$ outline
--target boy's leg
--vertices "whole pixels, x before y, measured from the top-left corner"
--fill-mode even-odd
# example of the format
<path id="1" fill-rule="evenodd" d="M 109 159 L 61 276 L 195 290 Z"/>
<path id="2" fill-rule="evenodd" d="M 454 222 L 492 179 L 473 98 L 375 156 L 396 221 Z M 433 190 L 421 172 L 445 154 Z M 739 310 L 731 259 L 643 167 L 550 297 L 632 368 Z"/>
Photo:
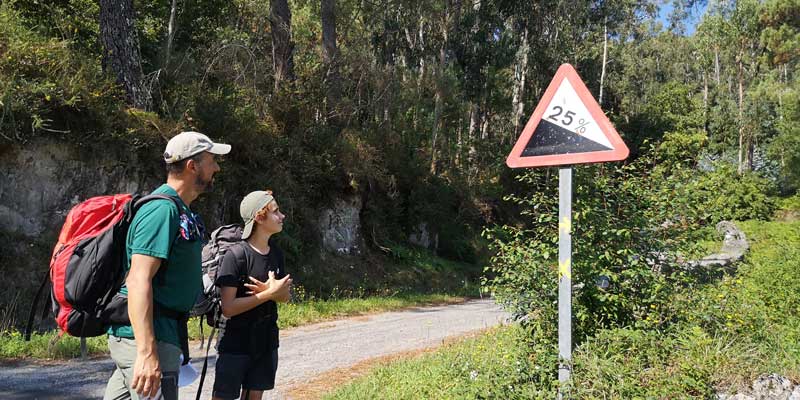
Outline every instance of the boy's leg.
<path id="1" fill-rule="evenodd" d="M 251 400 L 261 400 L 263 395 L 263 391 L 257 390 L 243 389 L 241 394 L 240 399 Z"/>
<path id="2" fill-rule="evenodd" d="M 252 362 L 242 386 L 244 391 L 249 389 L 251 392 L 251 399 L 260 399 L 262 391 L 274 389 L 275 379 L 278 363 L 278 348 L 268 352 L 256 360 Z M 257 398 L 252 394 L 258 392 Z"/>
<path id="3" fill-rule="evenodd" d="M 215 368 L 215 378 L 213 390 L 213 400 L 227 400 L 239 398 L 242 383 L 250 366 L 250 356 L 244 355 L 225 353 L 219 353 Z"/>

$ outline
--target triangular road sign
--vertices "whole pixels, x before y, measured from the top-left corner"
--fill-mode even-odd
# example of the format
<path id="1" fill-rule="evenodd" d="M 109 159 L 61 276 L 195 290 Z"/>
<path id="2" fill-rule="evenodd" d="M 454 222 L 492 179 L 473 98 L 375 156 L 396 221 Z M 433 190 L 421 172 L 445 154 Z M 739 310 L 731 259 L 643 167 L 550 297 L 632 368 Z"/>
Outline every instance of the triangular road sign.
<path id="1" fill-rule="evenodd" d="M 568 64 L 562 64 L 558 70 L 532 115 L 506 161 L 507 165 L 512 168 L 562 165 L 624 160 L 628 156 L 629 150 L 599 106 L 573 67 Z"/>

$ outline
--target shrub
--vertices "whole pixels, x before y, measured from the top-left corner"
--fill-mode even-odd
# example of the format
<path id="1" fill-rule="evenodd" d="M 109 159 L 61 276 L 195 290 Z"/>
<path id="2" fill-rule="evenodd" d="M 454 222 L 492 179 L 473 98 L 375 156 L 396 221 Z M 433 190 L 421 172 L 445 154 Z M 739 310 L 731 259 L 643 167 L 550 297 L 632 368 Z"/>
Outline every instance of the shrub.
<path id="1" fill-rule="evenodd" d="M 689 176 L 684 172 L 687 183 L 681 187 L 688 201 L 688 214 L 705 223 L 714 224 L 722 220 L 733 220 L 740 221 L 752 219 L 767 220 L 773 215 L 775 208 L 775 201 L 767 196 L 771 188 L 769 181 L 751 172 L 739 175 L 731 164 L 717 163 L 713 171 L 701 173 L 694 177 Z"/>
<path id="2" fill-rule="evenodd" d="M 684 219 L 677 223 L 669 223 L 680 209 L 676 193 L 664 189 L 645 168 L 649 160 L 642 159 L 631 165 L 620 167 L 587 166 L 575 169 L 572 229 L 572 277 L 575 288 L 573 307 L 575 337 L 577 343 L 600 328 L 615 326 L 653 326 L 665 323 L 663 311 L 674 288 L 689 283 L 692 278 L 679 268 L 667 268 L 670 254 L 687 249 L 685 240 L 699 230 L 692 220 Z M 558 273 L 558 230 L 563 221 L 557 221 L 557 181 L 538 170 L 521 174 L 519 181 L 529 186 L 525 196 L 508 196 L 509 200 L 523 208 L 522 214 L 529 219 L 516 226 L 503 226 L 486 230 L 485 234 L 496 253 L 488 270 L 487 285 L 518 318 L 524 321 L 541 316 L 551 318 L 556 313 Z M 608 279 L 609 287 L 602 288 L 595 284 L 598 279 Z"/>

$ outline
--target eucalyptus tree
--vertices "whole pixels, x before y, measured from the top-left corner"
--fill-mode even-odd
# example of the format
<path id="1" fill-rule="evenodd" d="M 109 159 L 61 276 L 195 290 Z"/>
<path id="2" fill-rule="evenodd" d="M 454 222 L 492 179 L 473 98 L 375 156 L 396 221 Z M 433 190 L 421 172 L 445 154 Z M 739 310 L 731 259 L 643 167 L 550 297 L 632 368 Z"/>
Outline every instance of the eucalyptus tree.
<path id="1" fill-rule="evenodd" d="M 132 0 L 101 0 L 99 17 L 100 39 L 103 49 L 102 63 L 105 70 L 114 75 L 117 81 L 125 90 L 128 103 L 136 108 L 147 109 L 150 105 L 150 92 L 142 85 L 142 71 L 138 40 L 135 25 L 135 13 Z"/>

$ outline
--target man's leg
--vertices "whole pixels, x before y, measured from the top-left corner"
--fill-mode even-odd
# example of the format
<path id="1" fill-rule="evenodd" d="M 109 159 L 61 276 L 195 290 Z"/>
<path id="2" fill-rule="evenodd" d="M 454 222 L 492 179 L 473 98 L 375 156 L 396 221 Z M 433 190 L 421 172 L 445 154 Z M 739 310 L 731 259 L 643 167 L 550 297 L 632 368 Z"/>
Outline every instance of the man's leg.
<path id="1" fill-rule="evenodd" d="M 157 344 L 160 366 L 162 371 L 161 390 L 164 400 L 178 400 L 178 377 L 180 366 L 180 355 L 183 353 L 179 347 L 168 343 L 159 341 Z"/>
<path id="2" fill-rule="evenodd" d="M 130 399 L 130 393 L 125 385 L 121 370 L 118 367 L 114 372 L 112 376 L 109 380 L 105 391 L 103 399 L 106 400 L 126 400 Z"/>
<path id="3" fill-rule="evenodd" d="M 120 338 L 109 335 L 109 350 L 117 368 L 109 381 L 104 396 L 104 400 L 139 400 L 138 395 L 130 390 L 130 384 L 133 374 L 133 368 L 137 353 L 134 339 Z M 180 348 L 171 344 L 159 341 L 157 345 L 160 365 L 162 372 L 162 393 L 164 400 L 178 400 L 177 378 L 180 365 Z"/>
<path id="4" fill-rule="evenodd" d="M 115 362 L 116 368 L 113 374 L 109 380 L 103 398 L 105 400 L 121 400 L 136 399 L 131 394 L 129 390 L 129 383 L 133 365 L 136 355 L 135 346 L 131 346 L 126 339 L 108 335 L 108 346 L 112 360 Z"/>

